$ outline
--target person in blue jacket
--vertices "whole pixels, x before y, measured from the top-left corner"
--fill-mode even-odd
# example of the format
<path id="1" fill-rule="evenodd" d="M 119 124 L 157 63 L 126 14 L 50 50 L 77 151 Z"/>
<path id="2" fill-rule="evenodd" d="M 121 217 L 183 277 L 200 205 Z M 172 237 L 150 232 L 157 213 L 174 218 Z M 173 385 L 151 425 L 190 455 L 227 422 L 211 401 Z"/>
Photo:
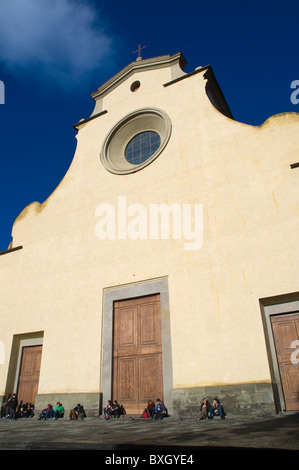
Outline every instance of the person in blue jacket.
<path id="1" fill-rule="evenodd" d="M 162 419 L 167 416 L 168 416 L 167 410 L 163 402 L 158 398 L 157 397 L 156 404 L 154 411 L 154 419 Z"/>

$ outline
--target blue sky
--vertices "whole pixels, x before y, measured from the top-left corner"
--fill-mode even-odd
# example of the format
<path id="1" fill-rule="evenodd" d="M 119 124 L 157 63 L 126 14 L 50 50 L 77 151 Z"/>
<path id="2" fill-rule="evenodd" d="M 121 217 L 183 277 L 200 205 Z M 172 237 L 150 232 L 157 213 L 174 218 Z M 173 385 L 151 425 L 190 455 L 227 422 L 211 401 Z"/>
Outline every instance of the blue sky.
<path id="1" fill-rule="evenodd" d="M 154 0 L 150 2 L 94 0 L 0 0 L 0 80 L 5 86 L 5 103 L 0 105 L 0 251 L 6 250 L 11 240 L 11 229 L 16 217 L 30 203 L 36 201 L 42 202 L 51 194 L 67 172 L 76 150 L 76 132 L 72 126 L 81 119 L 89 117 L 95 106 L 89 94 L 137 57 L 133 53 L 139 44 L 147 46 L 142 52 L 144 59 L 182 51 L 188 63 L 184 71 L 190 72 L 199 66 L 211 65 L 235 119 L 253 125 L 259 125 L 272 115 L 285 112 L 299 112 L 299 104 L 291 103 L 291 82 L 299 79 L 298 36 L 299 1 L 274 2 L 254 0 L 250 2 L 196 1 L 175 2 Z"/>

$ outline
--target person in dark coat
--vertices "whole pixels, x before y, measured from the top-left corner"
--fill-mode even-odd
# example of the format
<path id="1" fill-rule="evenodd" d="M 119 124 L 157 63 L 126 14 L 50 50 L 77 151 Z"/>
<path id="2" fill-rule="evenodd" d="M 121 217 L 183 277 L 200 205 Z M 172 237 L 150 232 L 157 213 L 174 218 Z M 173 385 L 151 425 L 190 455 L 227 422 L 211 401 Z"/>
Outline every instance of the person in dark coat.
<path id="1" fill-rule="evenodd" d="M 16 412 L 18 404 L 18 400 L 16 395 L 14 392 L 13 394 L 9 399 L 7 404 L 9 419 L 12 420 L 16 420 L 17 418 L 17 412 Z"/>
<path id="2" fill-rule="evenodd" d="M 206 398 L 203 398 L 200 408 L 201 414 L 201 420 L 206 419 L 208 418 L 211 406 L 209 402 Z"/>
<path id="3" fill-rule="evenodd" d="M 222 418 L 220 419 L 225 419 L 226 412 L 225 414 L 223 407 L 220 403 L 220 401 L 216 398 L 214 398 L 213 403 L 210 409 L 209 416 L 211 418 L 213 418 L 215 416 L 219 416 Z"/>
<path id="4" fill-rule="evenodd" d="M 79 404 L 77 404 L 77 406 L 70 410 L 69 419 L 71 420 L 75 420 L 79 419 L 83 420 L 86 416 L 85 411 L 83 405 Z"/>

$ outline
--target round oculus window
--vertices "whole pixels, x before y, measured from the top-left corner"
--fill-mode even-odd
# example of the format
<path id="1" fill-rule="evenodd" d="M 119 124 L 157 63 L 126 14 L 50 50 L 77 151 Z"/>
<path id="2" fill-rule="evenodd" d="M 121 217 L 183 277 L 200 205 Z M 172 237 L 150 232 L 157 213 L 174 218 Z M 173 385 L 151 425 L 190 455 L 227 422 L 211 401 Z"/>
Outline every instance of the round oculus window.
<path id="1" fill-rule="evenodd" d="M 117 123 L 111 130 L 105 138 L 100 156 L 103 166 L 110 172 L 116 174 L 129 174 L 140 170 L 154 161 L 159 156 L 166 146 L 169 140 L 171 133 L 171 122 L 167 114 L 162 110 L 155 108 L 144 108 L 135 111 L 126 116 Z"/>
<path id="2" fill-rule="evenodd" d="M 133 92 L 137 91 L 140 87 L 141 83 L 140 85 L 140 81 L 135 81 L 131 84 L 130 89 Z"/>
<path id="3" fill-rule="evenodd" d="M 138 134 L 130 140 L 125 150 L 125 157 L 128 162 L 134 165 L 138 165 L 141 164 L 147 160 L 157 151 L 160 146 L 161 141 L 160 137 L 158 133 L 153 131 L 146 131 Z"/>

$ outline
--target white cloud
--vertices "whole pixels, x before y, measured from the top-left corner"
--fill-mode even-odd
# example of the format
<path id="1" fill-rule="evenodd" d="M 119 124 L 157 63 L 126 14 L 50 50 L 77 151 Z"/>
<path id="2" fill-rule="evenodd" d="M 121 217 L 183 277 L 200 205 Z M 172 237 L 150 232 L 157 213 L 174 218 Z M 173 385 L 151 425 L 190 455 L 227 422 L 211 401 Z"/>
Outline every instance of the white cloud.
<path id="1" fill-rule="evenodd" d="M 92 2 L 80 0 L 0 0 L 0 62 L 8 68 L 11 73 L 17 73 L 21 71 L 49 78 L 56 81 L 71 85 L 77 83 L 89 73 L 98 68 L 110 51 L 112 44 L 112 39 L 106 31 L 105 19 L 99 10 L 93 6 Z"/>

